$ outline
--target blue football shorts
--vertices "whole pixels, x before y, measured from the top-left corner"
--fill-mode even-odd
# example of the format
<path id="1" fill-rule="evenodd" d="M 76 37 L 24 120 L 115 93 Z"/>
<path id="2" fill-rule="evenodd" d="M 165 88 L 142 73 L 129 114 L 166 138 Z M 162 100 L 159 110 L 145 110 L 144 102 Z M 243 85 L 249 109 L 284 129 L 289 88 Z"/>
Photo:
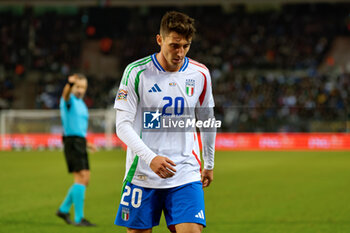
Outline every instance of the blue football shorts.
<path id="1" fill-rule="evenodd" d="M 122 195 L 117 215 L 115 220 L 115 224 L 121 226 L 136 229 L 148 229 L 158 225 L 163 211 L 165 216 L 166 222 L 169 229 L 174 229 L 174 225 L 181 223 L 197 223 L 206 227 L 204 199 L 204 194 L 201 181 L 197 181 L 173 188 L 161 189 L 157 189 L 145 188 L 132 184 L 128 182 L 125 187 Z"/>

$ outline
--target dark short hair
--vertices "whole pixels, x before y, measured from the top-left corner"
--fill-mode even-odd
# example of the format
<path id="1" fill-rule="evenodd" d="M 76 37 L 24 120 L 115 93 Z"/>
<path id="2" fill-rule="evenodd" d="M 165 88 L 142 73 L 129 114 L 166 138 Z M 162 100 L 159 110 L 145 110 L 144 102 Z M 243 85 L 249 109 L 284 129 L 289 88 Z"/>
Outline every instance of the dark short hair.
<path id="1" fill-rule="evenodd" d="M 75 73 L 72 75 L 76 76 L 79 80 L 85 80 L 83 79 L 87 80 L 87 77 L 83 74 L 79 73 Z"/>
<path id="2" fill-rule="evenodd" d="M 179 34 L 184 36 L 187 40 L 193 38 L 196 31 L 194 24 L 194 19 L 183 13 L 174 11 L 170 11 L 172 12 L 167 12 L 162 18 L 160 28 L 160 33 L 162 36 L 166 36 L 171 32 L 173 31 Z"/>

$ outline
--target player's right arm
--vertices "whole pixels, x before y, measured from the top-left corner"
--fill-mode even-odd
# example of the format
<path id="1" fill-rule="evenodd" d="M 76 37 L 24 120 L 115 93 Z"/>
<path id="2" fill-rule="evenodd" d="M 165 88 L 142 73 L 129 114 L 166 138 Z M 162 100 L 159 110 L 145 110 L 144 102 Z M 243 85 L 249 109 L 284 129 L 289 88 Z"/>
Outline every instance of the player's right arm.
<path id="1" fill-rule="evenodd" d="M 137 110 L 137 107 L 139 103 L 139 95 L 135 92 L 139 92 L 135 87 L 135 81 L 136 71 L 134 70 L 127 72 L 128 68 L 127 68 L 123 76 L 116 98 L 114 108 L 117 108 L 116 115 L 116 132 L 118 137 L 137 155 L 143 160 L 144 160 L 149 167 L 161 178 L 167 178 L 173 176 L 176 171 L 173 166 L 175 166 L 175 163 L 166 157 L 157 155 L 144 143 L 133 127 Z"/>
<path id="2" fill-rule="evenodd" d="M 145 144 L 137 134 L 132 127 L 135 115 L 127 111 L 117 109 L 116 116 L 116 132 L 118 137 L 134 152 L 142 159 L 146 162 L 146 163 L 159 177 L 163 178 L 167 178 L 173 176 L 176 171 L 172 166 L 176 166 L 175 163 L 166 157 L 157 155 L 151 150 Z"/>
<path id="3" fill-rule="evenodd" d="M 65 86 L 63 90 L 62 96 L 63 98 L 66 102 L 69 101 L 70 96 L 72 88 L 76 80 L 76 77 L 73 75 L 72 75 L 68 77 L 68 82 Z"/>

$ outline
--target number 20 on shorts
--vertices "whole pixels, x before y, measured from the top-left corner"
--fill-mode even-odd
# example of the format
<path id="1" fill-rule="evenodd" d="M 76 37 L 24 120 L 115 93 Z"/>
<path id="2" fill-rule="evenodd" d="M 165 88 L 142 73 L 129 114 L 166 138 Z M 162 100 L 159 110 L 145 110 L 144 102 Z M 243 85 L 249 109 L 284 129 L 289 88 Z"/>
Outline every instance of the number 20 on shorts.
<path id="1" fill-rule="evenodd" d="M 127 198 L 126 197 L 130 196 L 131 192 L 132 192 L 131 203 L 131 204 L 134 208 L 138 208 L 141 206 L 142 194 L 142 190 L 138 188 L 134 188 L 133 191 L 130 186 L 126 185 L 125 188 L 125 190 L 123 194 L 120 202 L 122 205 L 129 206 L 129 203 L 123 199 Z"/>

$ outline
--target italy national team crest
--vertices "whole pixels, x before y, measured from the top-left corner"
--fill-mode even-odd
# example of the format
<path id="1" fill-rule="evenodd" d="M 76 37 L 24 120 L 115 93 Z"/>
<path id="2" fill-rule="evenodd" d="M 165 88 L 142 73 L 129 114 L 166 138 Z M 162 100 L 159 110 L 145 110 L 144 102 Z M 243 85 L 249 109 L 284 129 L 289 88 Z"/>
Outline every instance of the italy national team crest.
<path id="1" fill-rule="evenodd" d="M 122 218 L 124 221 L 128 221 L 129 219 L 129 209 L 124 207 L 122 209 Z"/>
<path id="2" fill-rule="evenodd" d="M 193 96 L 194 92 L 195 84 L 195 80 L 191 79 L 186 79 L 186 93 L 189 97 Z"/>

